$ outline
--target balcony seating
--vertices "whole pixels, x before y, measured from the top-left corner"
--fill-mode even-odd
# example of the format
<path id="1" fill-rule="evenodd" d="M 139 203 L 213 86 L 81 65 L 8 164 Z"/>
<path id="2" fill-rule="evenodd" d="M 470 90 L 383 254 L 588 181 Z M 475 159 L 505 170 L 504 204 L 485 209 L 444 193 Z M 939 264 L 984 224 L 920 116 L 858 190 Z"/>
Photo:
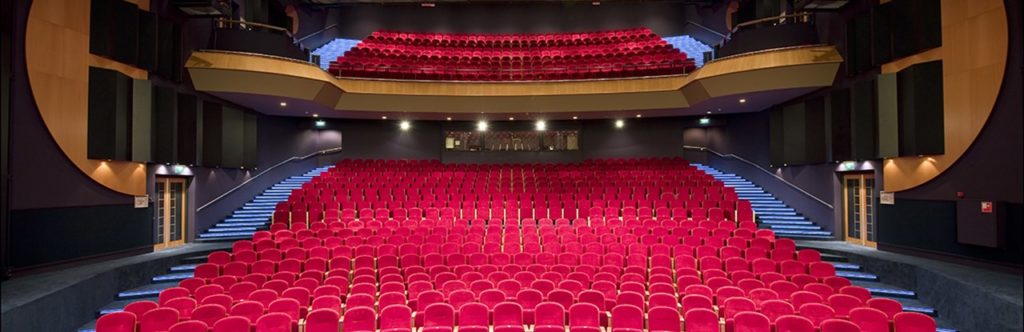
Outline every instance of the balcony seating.
<path id="1" fill-rule="evenodd" d="M 583 33 L 479 35 L 473 34 L 412 33 L 385 31 L 375 32 L 329 65 L 328 72 L 343 77 L 381 78 L 415 80 L 494 81 L 522 81 L 590 79 L 682 74 L 696 69 L 695 61 L 646 28 Z"/>
<path id="2" fill-rule="evenodd" d="M 271 231 L 257 231 L 251 240 L 236 241 L 230 250 L 211 253 L 207 262 L 197 266 L 195 276 L 161 292 L 157 302 L 142 301 L 128 305 L 125 312 L 100 317 L 98 332 L 188 330 L 210 325 L 213 331 L 407 331 L 421 328 L 424 332 L 477 331 L 625 331 L 734 331 L 861 331 L 898 332 L 935 331 L 934 318 L 905 311 L 846 283 L 830 281 L 840 277 L 819 256 L 796 248 L 792 240 L 775 238 L 773 231 L 753 228 L 730 191 L 681 159 L 660 159 L 596 160 L 567 165 L 471 165 L 416 161 L 346 160 L 294 191 L 287 202 L 280 203 Z"/>

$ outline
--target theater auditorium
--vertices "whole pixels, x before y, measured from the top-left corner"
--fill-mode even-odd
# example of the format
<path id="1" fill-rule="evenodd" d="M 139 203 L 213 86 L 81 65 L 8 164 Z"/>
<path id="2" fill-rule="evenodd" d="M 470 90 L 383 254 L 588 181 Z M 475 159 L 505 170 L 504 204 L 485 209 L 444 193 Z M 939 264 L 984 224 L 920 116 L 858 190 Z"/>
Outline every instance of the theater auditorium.
<path id="1" fill-rule="evenodd" d="M 1024 330 L 1024 97 L 1021 0 L 4 0 L 2 5 L 2 173 L 0 177 L 0 280 L 3 332 L 993 332 Z"/>

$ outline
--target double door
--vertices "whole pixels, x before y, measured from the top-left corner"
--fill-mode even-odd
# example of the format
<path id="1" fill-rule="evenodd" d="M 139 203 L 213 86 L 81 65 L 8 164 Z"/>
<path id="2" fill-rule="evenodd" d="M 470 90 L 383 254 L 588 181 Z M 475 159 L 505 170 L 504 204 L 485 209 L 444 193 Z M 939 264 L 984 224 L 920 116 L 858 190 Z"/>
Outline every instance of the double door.
<path id="1" fill-rule="evenodd" d="M 863 246 L 876 247 L 876 209 L 878 202 L 874 175 L 870 173 L 862 174 L 848 174 L 843 176 L 843 189 L 844 225 L 845 237 L 847 242 Z"/>
<path id="2" fill-rule="evenodd" d="M 156 250 L 165 249 L 179 246 L 185 243 L 187 226 L 186 200 L 187 194 L 187 187 L 185 178 L 167 177 L 157 177 L 155 187 L 155 218 L 156 242 L 154 246 Z"/>

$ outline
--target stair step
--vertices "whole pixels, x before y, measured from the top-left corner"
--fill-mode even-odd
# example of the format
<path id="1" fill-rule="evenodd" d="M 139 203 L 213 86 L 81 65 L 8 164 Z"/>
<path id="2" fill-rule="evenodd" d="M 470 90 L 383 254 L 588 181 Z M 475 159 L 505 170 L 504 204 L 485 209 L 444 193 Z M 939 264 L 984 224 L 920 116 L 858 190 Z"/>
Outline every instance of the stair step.
<path id="1" fill-rule="evenodd" d="M 846 262 L 848 259 L 844 256 L 826 253 L 820 253 L 821 257 L 823 261 L 832 262 Z M 799 245 L 797 249 L 800 249 Z"/>
<path id="2" fill-rule="evenodd" d="M 806 235 L 815 236 L 827 236 L 831 237 L 832 233 L 830 231 L 826 231 L 794 230 L 776 230 L 772 230 L 777 234 L 797 235 L 801 235 L 808 236 Z"/>
<path id="3" fill-rule="evenodd" d="M 780 203 L 751 203 L 751 207 L 756 210 L 759 208 L 784 208 L 789 207 L 784 203 L 778 202 Z"/>
<path id="4" fill-rule="evenodd" d="M 869 290 L 873 296 L 887 297 L 901 299 L 916 299 L 917 295 L 915 291 L 897 288 L 892 286 L 875 282 L 871 282 L 859 280 L 851 280 L 854 284 L 865 288 Z"/>
<path id="5" fill-rule="evenodd" d="M 266 226 L 269 222 L 235 222 L 231 223 L 219 223 L 213 226 L 215 228 L 238 227 L 259 227 Z"/>
<path id="6" fill-rule="evenodd" d="M 254 232 L 258 230 L 258 227 L 232 227 L 217 227 L 209 229 L 208 232 L 222 233 L 223 232 Z"/>
<path id="7" fill-rule="evenodd" d="M 118 299 L 136 299 L 156 296 L 164 289 L 177 286 L 177 282 L 164 282 L 160 283 L 155 283 L 142 286 L 118 293 Z"/>
<path id="8" fill-rule="evenodd" d="M 157 282 L 180 281 L 194 276 L 194 272 L 180 272 L 176 273 L 172 273 L 155 276 L 152 278 L 152 282 L 156 283 Z"/>
<path id="9" fill-rule="evenodd" d="M 781 225 L 814 225 L 814 223 L 805 219 L 806 220 L 764 220 L 759 223 L 770 226 Z"/>
<path id="10" fill-rule="evenodd" d="M 195 243 L 196 242 L 201 243 L 228 243 L 233 242 L 239 240 L 249 240 L 253 237 L 250 235 L 246 236 L 238 236 L 224 237 L 202 238 L 196 239 Z"/>
<path id="11" fill-rule="evenodd" d="M 827 236 L 811 235 L 787 234 L 777 234 L 777 237 L 788 238 L 794 240 L 806 240 L 827 241 L 835 240 L 831 235 Z"/>
<path id="12" fill-rule="evenodd" d="M 795 212 L 795 209 L 794 209 L 790 207 L 753 207 L 753 210 L 758 213 L 773 212 Z"/>
<path id="13" fill-rule="evenodd" d="M 232 213 L 234 214 L 239 215 L 270 215 L 274 214 L 272 209 L 270 210 L 236 210 Z"/>
<path id="14" fill-rule="evenodd" d="M 260 222 L 266 221 L 270 218 L 266 217 L 229 217 L 231 218 L 227 218 L 222 222 L 229 223 L 239 223 Z"/>
<path id="15" fill-rule="evenodd" d="M 120 300 L 115 301 L 108 304 L 100 308 L 97 313 L 97 316 L 109 313 L 123 311 L 123 308 L 128 304 L 132 302 L 139 301 L 153 301 L 155 302 L 159 299 L 156 297 L 142 297 L 144 298 L 139 298 Z"/>
<path id="16" fill-rule="evenodd" d="M 760 216 L 797 216 L 798 214 L 794 211 L 759 211 L 755 210 L 755 213 Z"/>
<path id="17" fill-rule="evenodd" d="M 199 264 L 181 264 L 183 265 L 178 265 L 170 267 L 170 271 L 175 272 L 181 272 L 194 271 L 196 266 Z"/>
<path id="18" fill-rule="evenodd" d="M 823 229 L 819 226 L 815 225 L 781 225 L 775 224 L 773 225 L 769 225 L 771 230 L 800 230 L 813 231 Z"/>
<path id="19" fill-rule="evenodd" d="M 877 281 L 878 281 L 878 276 L 873 274 L 869 273 L 850 271 L 837 271 L 835 275 L 842 277 L 852 280 Z"/>
<path id="20" fill-rule="evenodd" d="M 180 263 L 183 264 L 198 264 L 205 263 L 207 260 L 207 255 L 203 254 L 205 255 L 199 255 L 187 257 L 182 259 Z"/>
<path id="21" fill-rule="evenodd" d="M 219 232 L 217 233 L 207 233 L 199 234 L 200 238 L 217 238 L 234 237 L 247 236 L 251 237 L 254 232 Z"/>
<path id="22" fill-rule="evenodd" d="M 833 264 L 837 271 L 860 271 L 861 267 L 860 266 L 856 264 L 846 263 L 842 263 L 834 262 Z"/>
<path id="23" fill-rule="evenodd" d="M 786 215 L 779 215 L 771 214 L 765 215 L 757 214 L 758 219 L 767 220 L 780 220 L 799 221 L 806 220 L 806 218 L 802 216 Z"/>
<path id="24" fill-rule="evenodd" d="M 275 202 L 253 202 L 251 201 L 246 203 L 242 206 L 263 206 L 276 207 L 277 203 Z"/>

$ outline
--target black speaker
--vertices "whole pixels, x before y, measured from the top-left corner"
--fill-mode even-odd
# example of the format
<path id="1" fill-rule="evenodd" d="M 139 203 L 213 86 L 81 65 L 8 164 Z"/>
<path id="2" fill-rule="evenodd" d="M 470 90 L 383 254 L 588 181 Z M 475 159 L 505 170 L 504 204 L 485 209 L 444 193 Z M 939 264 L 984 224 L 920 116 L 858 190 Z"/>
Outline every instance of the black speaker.
<path id="1" fill-rule="evenodd" d="M 902 156 L 942 154 L 944 150 L 944 119 L 942 61 L 932 61 L 914 65 L 897 73 L 899 126 L 899 151 Z"/>
<path id="2" fill-rule="evenodd" d="M 771 158 L 770 158 L 772 166 L 780 166 L 785 163 L 785 153 L 784 128 L 785 122 L 783 110 L 778 108 L 770 110 L 769 118 L 769 141 Z"/>
<path id="3" fill-rule="evenodd" d="M 875 79 L 864 80 L 854 83 L 850 91 L 851 137 L 851 159 L 860 160 L 876 159 L 878 155 L 877 142 L 877 116 L 875 94 L 876 92 Z"/>
<path id="4" fill-rule="evenodd" d="M 809 99 L 804 102 L 805 127 L 804 130 L 805 163 L 811 164 L 827 162 L 827 148 L 826 125 L 826 112 L 823 97 L 815 97 Z"/>
<path id="5" fill-rule="evenodd" d="M 177 93 L 174 88 L 161 86 L 155 86 L 153 90 L 153 98 L 154 102 L 153 111 L 153 158 L 155 162 L 162 163 L 177 163 L 177 128 L 178 124 L 177 115 Z"/>
<path id="6" fill-rule="evenodd" d="M 131 153 L 132 117 L 131 118 L 133 79 L 116 71 L 93 67 L 89 67 L 89 74 L 87 145 L 87 156 L 91 159 L 120 160 L 131 160 Z"/>
<path id="7" fill-rule="evenodd" d="M 139 24 L 138 5 L 125 1 L 116 1 L 115 6 L 116 38 L 114 54 L 113 58 L 122 63 L 133 65 L 137 64 L 138 54 L 138 43 L 139 35 L 138 30 Z"/>
<path id="8" fill-rule="evenodd" d="M 243 158 L 242 167 L 249 168 L 256 168 L 258 161 L 258 148 L 257 144 L 258 138 L 257 134 L 258 130 L 258 115 L 246 112 L 243 116 Z"/>
<path id="9" fill-rule="evenodd" d="M 193 165 L 197 163 L 197 148 L 198 120 L 197 116 L 198 102 L 197 98 L 194 94 L 179 93 L 177 97 L 177 154 L 176 163 L 180 164 Z"/>
<path id="10" fill-rule="evenodd" d="M 153 87 L 152 82 L 148 80 L 134 80 L 133 88 L 132 125 L 132 149 L 131 160 L 138 162 L 153 162 L 153 157 L 152 153 L 153 145 L 153 112 L 154 100 L 152 91 Z"/>
<path id="11" fill-rule="evenodd" d="M 222 153 L 223 141 L 222 126 L 223 121 L 222 112 L 222 105 L 214 102 L 207 101 L 203 101 L 202 106 L 202 126 L 201 157 L 200 164 L 205 167 L 222 167 Z"/>
<path id="12" fill-rule="evenodd" d="M 158 37 L 157 28 L 159 19 L 157 15 L 147 11 L 139 11 L 138 20 L 138 27 L 137 42 L 138 46 L 137 59 L 136 63 L 139 68 L 152 72 L 157 71 L 157 60 L 158 56 L 157 41 Z"/>
<path id="13" fill-rule="evenodd" d="M 245 135 L 244 112 L 238 109 L 227 107 L 223 107 L 222 112 L 222 167 L 233 168 L 239 168 L 244 166 L 244 147 Z"/>
<path id="14" fill-rule="evenodd" d="M 806 163 L 806 144 L 805 139 L 806 117 L 804 103 L 796 103 L 783 107 L 783 140 L 785 145 L 784 150 L 784 157 L 783 161 L 784 165 L 794 165 Z"/>
<path id="15" fill-rule="evenodd" d="M 829 95 L 828 105 L 829 116 L 831 123 L 831 142 L 830 151 L 832 161 L 843 161 L 852 159 L 851 127 L 850 100 L 850 89 L 838 89 L 832 91 Z"/>
<path id="16" fill-rule="evenodd" d="M 118 22 L 115 19 L 117 3 L 123 1 L 117 0 L 92 0 L 90 6 L 90 32 L 89 30 L 90 53 L 104 57 L 113 58 L 115 54 L 115 49 L 116 31 L 115 27 Z"/>

